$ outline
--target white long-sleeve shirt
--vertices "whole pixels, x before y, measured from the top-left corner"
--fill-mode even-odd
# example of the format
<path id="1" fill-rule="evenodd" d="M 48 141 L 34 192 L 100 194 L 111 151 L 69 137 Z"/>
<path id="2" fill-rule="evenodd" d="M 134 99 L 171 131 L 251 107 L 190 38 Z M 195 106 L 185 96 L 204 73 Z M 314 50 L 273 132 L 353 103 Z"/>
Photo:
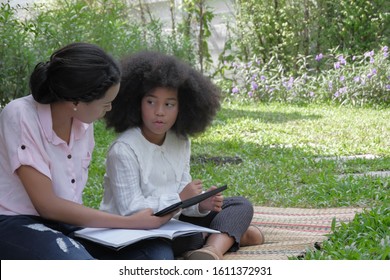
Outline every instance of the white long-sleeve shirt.
<path id="1" fill-rule="evenodd" d="M 156 212 L 172 204 L 180 201 L 179 194 L 184 187 L 192 180 L 190 173 L 190 141 L 179 137 L 173 132 L 169 131 L 166 136 L 164 143 L 160 146 L 154 144 L 145 139 L 141 132 L 140 128 L 132 128 L 122 133 L 113 143 L 109 149 L 106 161 L 106 173 L 104 177 L 104 194 L 100 209 L 107 212 L 123 215 L 129 215 L 145 208 L 151 208 Z M 200 213 L 197 205 L 182 210 L 182 213 L 189 216 L 203 216 L 208 213 Z"/>

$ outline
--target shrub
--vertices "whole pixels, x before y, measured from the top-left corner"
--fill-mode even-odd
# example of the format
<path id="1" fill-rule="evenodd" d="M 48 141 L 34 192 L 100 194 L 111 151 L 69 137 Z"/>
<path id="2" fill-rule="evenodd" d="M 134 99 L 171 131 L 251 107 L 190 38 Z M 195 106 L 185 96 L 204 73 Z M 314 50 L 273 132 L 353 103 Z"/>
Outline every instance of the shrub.
<path id="1" fill-rule="evenodd" d="M 30 38 L 31 27 L 28 21 L 19 21 L 16 15 L 17 9 L 13 7 L 8 3 L 0 3 L 0 58 L 0 106 L 7 103 L 18 96 L 26 94 L 28 79 L 35 56 L 34 50 L 31 49 L 29 40 Z"/>
<path id="2" fill-rule="evenodd" d="M 224 74 L 219 77 L 218 82 L 225 94 L 225 98 L 232 98 L 244 100 L 259 100 L 265 102 L 273 101 L 295 103 L 326 102 L 332 102 L 338 104 L 349 104 L 361 106 L 371 105 L 378 105 L 385 106 L 390 104 L 390 67 L 388 47 L 384 46 L 378 50 L 372 50 L 360 55 L 349 55 L 337 54 L 337 50 L 330 51 L 327 55 L 319 54 L 315 57 L 298 57 L 297 70 L 294 72 L 287 72 L 276 56 L 272 57 L 266 64 L 254 56 L 251 61 L 243 62 L 236 60 L 230 63 L 226 62 L 218 72 Z"/>
<path id="3" fill-rule="evenodd" d="M 0 65 L 0 106 L 18 97 L 28 94 L 28 79 L 33 67 L 39 62 L 47 59 L 54 50 L 72 42 L 83 41 L 97 44 L 117 58 L 142 49 L 151 49 L 175 55 L 191 63 L 194 61 L 194 51 L 191 39 L 179 34 L 174 35 L 164 30 L 160 21 L 151 17 L 147 22 L 142 22 L 131 14 L 131 7 L 127 2 L 119 0 L 102 0 L 98 1 L 76 0 L 57 0 L 47 4 L 36 4 L 32 6 L 21 7 L 21 6 L 12 7 L 9 2 L 1 4 L 0 17 L 0 36 L 1 40 L 0 51 L 1 58 Z M 17 13 L 23 11 L 29 17 L 23 18 Z"/>

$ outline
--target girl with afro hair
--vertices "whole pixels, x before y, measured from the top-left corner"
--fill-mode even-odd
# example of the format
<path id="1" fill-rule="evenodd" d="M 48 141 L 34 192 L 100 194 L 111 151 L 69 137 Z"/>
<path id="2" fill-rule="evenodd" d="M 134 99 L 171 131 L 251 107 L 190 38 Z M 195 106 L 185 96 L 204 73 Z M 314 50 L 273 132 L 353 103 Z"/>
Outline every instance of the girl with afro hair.
<path id="1" fill-rule="evenodd" d="M 113 128 L 119 135 L 109 148 L 106 164 L 106 173 L 104 179 L 104 194 L 100 209 L 105 211 L 122 215 L 129 215 L 146 208 L 151 208 L 156 212 L 168 206 L 199 194 L 203 191 L 202 181 L 198 179 L 192 180 L 190 173 L 190 159 L 191 149 L 189 137 L 202 132 L 210 125 L 220 107 L 220 91 L 208 78 L 187 64 L 172 56 L 150 51 L 143 51 L 123 59 L 121 85 L 117 98 L 112 102 L 112 110 L 106 114 L 105 119 L 108 128 Z M 172 248 L 176 257 L 182 256 L 186 259 L 222 259 L 225 252 L 238 250 L 240 246 L 257 245 L 264 242 L 264 237 L 258 228 L 250 224 L 253 216 L 253 205 L 244 197 L 234 197 L 224 198 L 220 193 L 193 206 L 181 210 L 177 218 L 183 221 L 211 228 L 222 232 L 205 236 L 201 233 L 177 238 L 172 242 Z M 217 188 L 213 185 L 210 190 Z"/>

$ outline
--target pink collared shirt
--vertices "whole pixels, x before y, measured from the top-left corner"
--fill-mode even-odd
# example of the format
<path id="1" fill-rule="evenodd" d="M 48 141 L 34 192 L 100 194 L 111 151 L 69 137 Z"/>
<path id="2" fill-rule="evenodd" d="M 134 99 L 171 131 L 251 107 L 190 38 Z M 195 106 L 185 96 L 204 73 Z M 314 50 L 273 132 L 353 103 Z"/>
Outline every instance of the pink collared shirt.
<path id="1" fill-rule="evenodd" d="M 51 106 L 39 104 L 30 95 L 10 102 L 0 113 L 0 214 L 7 215 L 16 215 L 21 214 L 38 215 L 21 182 L 15 171 L 22 165 L 27 165 L 32 167 L 49 178 L 52 182 L 53 189 L 57 196 L 78 203 L 82 204 L 82 193 L 88 177 L 88 170 L 94 146 L 93 125 L 86 124 L 74 119 L 69 144 L 58 137 L 52 129 Z"/>

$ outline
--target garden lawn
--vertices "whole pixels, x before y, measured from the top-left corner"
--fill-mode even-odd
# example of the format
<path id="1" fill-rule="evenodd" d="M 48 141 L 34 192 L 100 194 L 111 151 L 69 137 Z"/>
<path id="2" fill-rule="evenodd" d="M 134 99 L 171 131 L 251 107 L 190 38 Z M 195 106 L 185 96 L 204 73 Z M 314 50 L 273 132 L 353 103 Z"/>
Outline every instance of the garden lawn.
<path id="1" fill-rule="evenodd" d="M 242 195 L 251 200 L 254 205 L 281 207 L 323 208 L 328 207 L 360 207 L 374 209 L 373 212 L 361 214 L 360 220 L 355 222 L 355 229 L 348 229 L 358 235 L 366 221 L 372 226 L 377 221 L 377 226 L 369 236 L 380 244 L 379 253 L 344 254 L 321 256 L 312 254 L 314 258 L 390 258 L 390 222 L 388 216 L 390 201 L 390 177 L 363 175 L 369 172 L 381 172 L 390 171 L 390 109 L 351 108 L 320 105 L 297 106 L 274 103 L 270 104 L 251 103 L 245 104 L 232 104 L 224 103 L 214 122 L 205 133 L 192 137 L 192 176 L 203 180 L 205 188 L 215 185 L 227 184 L 230 188 L 224 192 L 224 196 Z M 84 194 L 84 201 L 86 205 L 98 208 L 102 195 L 102 184 L 104 172 L 104 158 L 108 147 L 115 136 L 113 132 L 106 130 L 103 122 L 99 122 L 95 127 L 96 148 L 90 170 L 90 179 Z M 362 249 L 354 243 L 357 251 L 367 251 L 365 246 L 372 246 L 366 242 Z M 344 246 L 346 240 L 341 240 L 339 246 Z"/>

